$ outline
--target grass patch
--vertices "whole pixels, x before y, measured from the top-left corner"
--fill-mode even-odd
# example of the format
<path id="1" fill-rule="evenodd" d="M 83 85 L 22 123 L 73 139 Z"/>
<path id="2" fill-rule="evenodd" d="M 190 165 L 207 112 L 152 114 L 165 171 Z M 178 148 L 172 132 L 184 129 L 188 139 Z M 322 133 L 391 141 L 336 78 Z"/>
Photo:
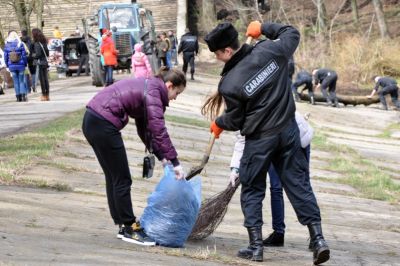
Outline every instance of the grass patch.
<path id="1" fill-rule="evenodd" d="M 328 166 L 324 169 L 331 171 L 342 173 L 343 178 L 334 179 L 329 181 L 337 182 L 350 185 L 362 193 L 363 197 L 371 199 L 381 200 L 393 202 L 398 202 L 400 198 L 400 185 L 395 183 L 389 174 L 385 173 L 381 168 L 375 165 L 370 161 L 359 155 L 356 151 L 345 145 L 337 145 L 329 142 L 326 136 L 320 132 L 316 132 L 311 146 L 316 149 L 331 152 L 335 157 L 328 159 Z"/>
<path id="2" fill-rule="evenodd" d="M 208 128 L 210 123 L 208 121 L 192 118 L 182 117 L 180 116 L 166 115 L 165 118 L 167 121 L 181 124 L 190 125 L 199 127 Z"/>
<path id="3" fill-rule="evenodd" d="M 46 161 L 40 161 L 39 164 L 45 166 L 56 168 L 63 171 L 67 173 L 71 173 L 79 171 L 84 172 L 88 172 L 87 169 L 83 168 L 81 168 L 69 165 L 61 162 L 57 162 L 49 160 L 44 160 Z"/>
<path id="4" fill-rule="evenodd" d="M 353 149 L 345 145 L 341 145 L 332 143 L 328 141 L 327 136 L 319 131 L 319 130 L 314 132 L 314 135 L 312 141 L 312 147 L 319 150 L 323 151 L 336 153 L 353 154 L 353 155 L 358 153 Z"/>
<path id="5" fill-rule="evenodd" d="M 18 178 L 15 183 L 20 184 L 26 186 L 39 188 L 48 189 L 52 189 L 54 190 L 68 192 L 73 191 L 73 190 L 68 184 L 56 182 L 57 183 L 49 183 L 45 180 L 39 180 L 27 178 Z"/>
<path id="6" fill-rule="evenodd" d="M 0 183 L 11 183 L 15 182 L 18 175 L 27 167 L 31 166 L 33 162 L 40 158 L 46 159 L 51 157 L 54 154 L 57 143 L 65 139 L 66 132 L 74 128 L 78 128 L 81 126 L 84 110 L 79 110 L 81 111 L 74 112 L 48 123 L 47 125 L 29 132 L 20 134 L 13 136 L 0 139 L 0 158 L 3 158 L 0 162 Z M 35 186 L 40 186 L 40 184 L 35 184 Z M 49 185 L 44 185 L 44 187 L 49 187 Z"/>
<path id="7" fill-rule="evenodd" d="M 396 123 L 392 124 L 385 128 L 383 132 L 376 137 L 385 138 L 391 138 L 393 131 L 398 130 L 400 130 L 400 123 Z"/>

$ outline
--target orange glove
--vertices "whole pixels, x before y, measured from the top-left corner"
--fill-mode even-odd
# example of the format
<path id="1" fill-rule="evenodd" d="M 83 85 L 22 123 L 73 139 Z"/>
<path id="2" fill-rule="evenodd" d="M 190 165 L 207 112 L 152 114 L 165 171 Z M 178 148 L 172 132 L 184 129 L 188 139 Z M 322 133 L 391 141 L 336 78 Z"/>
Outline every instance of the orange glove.
<path id="1" fill-rule="evenodd" d="M 262 24 L 258 21 L 252 21 L 248 26 L 246 34 L 246 36 L 254 37 L 252 38 L 257 39 L 260 37 L 261 33 L 261 26 Z"/>
<path id="2" fill-rule="evenodd" d="M 211 131 L 214 135 L 216 139 L 217 138 L 218 139 L 220 134 L 223 132 L 223 131 L 224 130 L 219 127 L 218 126 L 215 122 L 216 121 L 213 121 L 210 126 L 210 133 Z"/>

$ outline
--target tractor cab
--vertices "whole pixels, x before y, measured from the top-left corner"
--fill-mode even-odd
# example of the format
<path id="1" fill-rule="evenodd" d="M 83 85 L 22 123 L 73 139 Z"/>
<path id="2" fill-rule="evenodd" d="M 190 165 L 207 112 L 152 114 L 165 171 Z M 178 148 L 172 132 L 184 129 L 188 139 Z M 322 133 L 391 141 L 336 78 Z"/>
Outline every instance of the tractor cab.
<path id="1" fill-rule="evenodd" d="M 117 60 L 118 64 L 114 69 L 130 69 L 131 65 L 131 57 L 134 52 L 134 45 L 139 42 L 143 43 L 143 47 L 142 51 L 146 53 L 152 66 L 154 73 L 157 68 L 157 59 L 155 55 L 155 49 L 154 45 L 156 37 L 153 19 L 151 11 L 143 8 L 143 5 L 133 2 L 128 4 L 114 3 L 104 4 L 99 7 L 94 16 L 89 17 L 82 20 L 85 31 L 85 39 L 89 52 L 90 64 L 93 82 L 93 85 L 100 86 L 104 85 L 104 69 L 101 63 L 101 59 L 100 50 L 103 30 L 107 29 L 112 31 L 112 36 L 116 50 L 118 50 Z"/>

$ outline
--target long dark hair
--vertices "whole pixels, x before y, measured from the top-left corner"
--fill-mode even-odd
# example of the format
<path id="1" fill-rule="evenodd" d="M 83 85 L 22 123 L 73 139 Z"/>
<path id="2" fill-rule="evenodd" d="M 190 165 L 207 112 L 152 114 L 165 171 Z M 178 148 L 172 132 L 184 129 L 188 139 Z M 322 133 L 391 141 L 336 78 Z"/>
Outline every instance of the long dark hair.
<path id="1" fill-rule="evenodd" d="M 39 42 L 43 44 L 47 44 L 47 40 L 46 38 L 40 29 L 36 28 L 33 28 L 32 31 L 32 37 L 34 42 Z"/>
<path id="2" fill-rule="evenodd" d="M 215 120 L 218 116 L 220 112 L 220 110 L 223 106 L 224 105 L 224 101 L 222 95 L 217 92 L 219 91 L 216 91 L 216 92 L 207 98 L 205 102 L 201 108 L 201 114 L 211 120 Z"/>
<path id="3" fill-rule="evenodd" d="M 158 72 L 155 76 L 160 78 L 165 82 L 170 81 L 173 85 L 174 86 L 180 87 L 181 86 L 186 87 L 186 78 L 184 74 L 181 70 L 175 69 L 170 69 L 167 67 L 164 66 L 160 68 Z"/>

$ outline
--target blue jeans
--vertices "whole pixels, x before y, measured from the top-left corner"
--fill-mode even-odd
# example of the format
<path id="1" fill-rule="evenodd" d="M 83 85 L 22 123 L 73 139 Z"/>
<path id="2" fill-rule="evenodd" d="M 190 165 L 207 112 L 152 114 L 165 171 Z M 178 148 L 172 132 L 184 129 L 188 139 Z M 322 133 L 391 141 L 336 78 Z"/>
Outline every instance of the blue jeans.
<path id="1" fill-rule="evenodd" d="M 16 71 L 11 71 L 12 76 L 14 84 L 14 87 L 16 95 L 27 94 L 27 92 L 24 80 L 25 78 L 24 70 L 20 71 L 18 70 L 14 70 Z"/>
<path id="2" fill-rule="evenodd" d="M 168 68 L 172 68 L 171 57 L 171 51 L 169 51 L 171 50 L 167 51 L 166 56 L 166 60 Z"/>
<path id="3" fill-rule="evenodd" d="M 113 66 L 104 66 L 105 68 L 106 74 L 105 78 L 105 82 L 107 86 L 112 84 L 113 82 Z"/>
<path id="4" fill-rule="evenodd" d="M 171 63 L 172 65 L 172 60 L 176 66 L 177 64 L 178 66 L 177 51 L 176 49 L 171 49 Z"/>
<path id="5" fill-rule="evenodd" d="M 271 202 L 272 224 L 273 230 L 279 233 L 285 234 L 284 212 L 284 208 L 283 191 L 282 186 L 279 175 L 277 173 L 272 163 L 271 164 L 268 172 L 270 179 L 270 184 Z M 303 149 L 306 155 L 308 163 L 310 162 L 310 145 Z"/>

